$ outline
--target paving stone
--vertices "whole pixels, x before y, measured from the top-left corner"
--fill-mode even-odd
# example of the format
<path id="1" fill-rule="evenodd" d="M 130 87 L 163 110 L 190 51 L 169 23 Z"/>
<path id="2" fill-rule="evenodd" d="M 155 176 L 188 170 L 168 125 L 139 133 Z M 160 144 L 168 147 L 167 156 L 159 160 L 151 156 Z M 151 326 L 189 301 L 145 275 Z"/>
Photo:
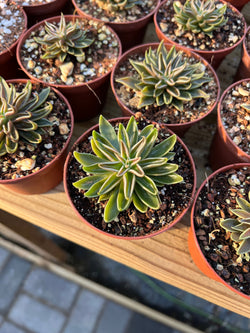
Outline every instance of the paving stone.
<path id="1" fill-rule="evenodd" d="M 3 266 L 6 261 L 6 260 L 10 253 L 9 252 L 9 251 L 1 247 L 0 248 L 0 272 Z"/>
<path id="2" fill-rule="evenodd" d="M 45 301 L 49 304 L 58 307 L 63 310 L 67 311 L 71 307 L 77 292 L 79 288 L 76 284 L 65 279 L 41 268 L 36 268 L 31 271 L 26 280 L 23 289 L 32 295 Z"/>
<path id="3" fill-rule="evenodd" d="M 137 314 L 134 314 L 127 328 L 126 333 L 137 333 L 141 332 L 146 333 L 181 333 L 177 330 L 173 330 L 173 328 L 169 327 L 166 326 L 140 314 L 135 313 Z"/>
<path id="4" fill-rule="evenodd" d="M 124 333 L 131 317 L 132 317 L 132 311 L 111 301 L 107 301 L 104 306 L 104 309 L 98 322 L 97 329 L 96 327 L 95 333 Z"/>
<path id="5" fill-rule="evenodd" d="M 99 316 L 104 304 L 105 300 L 104 298 L 91 292 L 87 290 L 83 290 L 80 294 L 78 299 L 72 311 L 71 315 L 63 333 L 92 333 L 97 319 Z"/>
<path id="6" fill-rule="evenodd" d="M 43 304 L 24 294 L 20 294 L 18 298 L 15 303 L 12 307 L 9 314 L 9 319 L 18 324 L 30 330 L 35 333 L 59 333 L 61 330 L 66 318 L 65 318 L 64 314 L 57 310 Z"/>
<path id="7" fill-rule="evenodd" d="M 3 321 L 3 318 L 0 314 L 0 326 Z"/>
<path id="8" fill-rule="evenodd" d="M 25 333 L 25 331 L 17 327 L 11 323 L 7 322 L 4 322 L 2 326 L 0 328 L 0 333 Z"/>
<path id="9" fill-rule="evenodd" d="M 16 256 L 12 256 L 8 261 L 0 273 L 0 313 L 4 314 L 8 310 L 10 305 L 14 298 L 29 270 L 32 264 L 23 259 Z"/>

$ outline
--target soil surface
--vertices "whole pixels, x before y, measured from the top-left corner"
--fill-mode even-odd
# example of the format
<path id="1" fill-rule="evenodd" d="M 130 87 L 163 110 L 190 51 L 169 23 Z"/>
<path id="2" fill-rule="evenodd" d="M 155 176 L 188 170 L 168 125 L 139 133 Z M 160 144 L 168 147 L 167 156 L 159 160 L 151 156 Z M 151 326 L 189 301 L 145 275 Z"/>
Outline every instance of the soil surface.
<path id="1" fill-rule="evenodd" d="M 23 11 L 21 10 L 19 6 L 15 4 L 11 1 L 7 0 L 8 1 L 1 1 L 0 6 L 0 53 L 9 49 L 11 45 L 15 43 L 26 28 L 25 23 L 25 19 Z"/>
<path id="2" fill-rule="evenodd" d="M 245 39 L 245 43 L 247 51 L 250 57 L 250 29 L 248 29 Z"/>
<path id="3" fill-rule="evenodd" d="M 51 127 L 46 128 L 46 134 L 42 135 L 43 139 L 41 143 L 37 145 L 32 145 L 19 140 L 19 146 L 16 152 L 12 154 L 6 154 L 0 157 L 0 179 L 16 179 L 33 173 L 39 170 L 53 160 L 60 152 L 63 148 L 67 139 L 72 125 L 69 110 L 67 106 L 63 100 L 51 90 L 47 101 L 53 104 L 53 108 L 51 112 L 47 117 L 53 124 Z M 41 85 L 33 85 L 33 91 L 41 91 Z M 30 165 L 31 162 L 32 168 L 29 170 L 21 170 Z M 24 85 L 20 85 L 16 87 L 18 92 Z M 33 166 L 31 160 L 35 162 Z"/>
<path id="4" fill-rule="evenodd" d="M 159 107 L 152 105 L 139 109 L 147 119 L 165 124 L 181 124 L 196 120 L 206 115 L 214 106 L 218 93 L 218 87 L 211 70 L 206 66 L 204 77 L 210 77 L 211 81 L 202 86 L 202 90 L 211 97 L 207 100 L 201 98 L 195 99 L 189 102 L 185 103 L 183 111 L 178 111 L 175 107 L 164 105 Z M 130 109 L 134 113 L 138 112 L 137 106 L 139 101 L 139 97 L 134 90 L 130 89 L 119 83 L 114 82 L 114 86 L 117 94 L 122 103 Z M 114 81 L 117 79 L 128 76 L 139 77 L 139 75 L 128 60 L 133 60 L 141 62 L 145 59 L 144 52 L 137 55 L 132 55 L 120 64 L 115 70 Z M 184 52 L 183 56 L 189 63 L 196 63 L 199 61 L 192 57 L 187 57 Z"/>
<path id="5" fill-rule="evenodd" d="M 174 22 L 174 18 L 175 12 L 173 8 L 173 0 L 168 0 L 167 2 L 161 5 L 158 11 L 157 16 L 157 21 L 160 28 L 163 33 L 169 38 L 173 41 L 179 44 L 193 49 L 204 50 L 218 50 L 227 48 L 232 46 L 240 40 L 244 34 L 244 19 L 242 15 L 235 12 L 228 5 L 225 15 L 228 19 L 227 23 L 223 26 L 218 28 L 213 31 L 213 37 L 211 38 L 203 33 L 195 33 L 184 31 L 186 32 L 180 31 L 177 24 Z M 186 0 L 180 0 L 181 3 L 184 4 Z M 220 1 L 215 1 L 216 5 L 220 3 Z"/>
<path id="6" fill-rule="evenodd" d="M 132 22 L 146 16 L 152 12 L 156 7 L 158 0 L 143 0 L 140 4 L 136 5 L 131 8 L 120 11 L 109 11 L 105 8 L 101 8 L 97 3 L 99 1 L 93 0 L 76 0 L 76 3 L 79 8 L 88 15 L 106 22 L 112 22 L 116 23 L 125 22 Z"/>
<path id="7" fill-rule="evenodd" d="M 219 276 L 234 288 L 250 296 L 250 263 L 244 259 L 242 261 L 237 254 L 229 233 L 227 233 L 219 224 L 219 220 L 233 216 L 229 209 L 236 208 L 236 197 L 242 197 L 248 200 L 248 193 L 250 189 L 250 168 L 247 167 L 236 170 L 232 169 L 226 172 L 217 174 L 201 191 L 195 206 L 194 220 L 197 239 L 204 255 L 211 266 Z"/>
<path id="8" fill-rule="evenodd" d="M 84 61 L 78 62 L 74 56 L 68 54 L 63 64 L 57 59 L 41 59 L 41 57 L 44 53 L 42 46 L 34 41 L 34 37 L 40 37 L 44 35 L 44 26 L 41 26 L 36 30 L 31 33 L 22 46 L 20 54 L 22 64 L 34 77 L 50 84 L 69 85 L 75 85 L 91 81 L 110 72 L 117 60 L 119 53 L 119 44 L 116 37 L 109 28 L 102 23 L 98 22 L 89 21 L 85 19 L 79 19 L 83 27 L 87 32 L 86 37 L 95 40 L 90 46 L 86 48 Z M 57 25 L 59 23 L 52 22 Z"/>
<path id="9" fill-rule="evenodd" d="M 57 0 L 16 0 L 14 1 L 22 6 L 28 6 L 39 5 L 46 4 Z"/>
<path id="10" fill-rule="evenodd" d="M 250 113 L 246 109 L 241 106 L 243 103 L 250 104 L 250 80 L 247 80 L 242 83 L 229 90 L 229 91 L 225 96 L 222 103 L 221 112 L 222 123 L 228 134 L 236 145 L 242 150 L 250 156 Z M 243 96 L 240 92 L 244 93 L 249 96 Z"/>
<path id="11" fill-rule="evenodd" d="M 137 211 L 132 203 L 127 211 L 123 211 L 118 215 L 119 221 L 113 221 L 109 223 L 104 222 L 103 217 L 103 212 L 106 202 L 99 203 L 97 198 L 85 198 L 83 192 L 75 188 L 72 183 L 82 178 L 86 175 L 73 157 L 69 163 L 67 175 L 68 175 L 67 187 L 70 194 L 71 199 L 79 213 L 90 223 L 97 228 L 101 230 L 114 235 L 131 237 L 142 236 L 156 231 L 162 228 L 166 228 L 170 227 L 172 222 L 180 215 L 185 208 L 189 205 L 193 188 L 194 177 L 189 158 L 186 152 L 177 140 L 174 151 L 176 152 L 175 156 L 172 162 L 180 165 L 177 171 L 185 180 L 178 184 L 163 187 L 159 188 L 159 193 L 162 204 L 159 210 L 154 210 L 150 209 L 144 214 Z M 74 149 L 81 152 L 92 152 L 89 139 L 88 138 L 76 147 Z M 158 134 L 159 142 L 171 135 L 166 127 L 161 127 Z M 141 119 L 138 125 L 139 129 L 143 128 L 151 122 Z"/>

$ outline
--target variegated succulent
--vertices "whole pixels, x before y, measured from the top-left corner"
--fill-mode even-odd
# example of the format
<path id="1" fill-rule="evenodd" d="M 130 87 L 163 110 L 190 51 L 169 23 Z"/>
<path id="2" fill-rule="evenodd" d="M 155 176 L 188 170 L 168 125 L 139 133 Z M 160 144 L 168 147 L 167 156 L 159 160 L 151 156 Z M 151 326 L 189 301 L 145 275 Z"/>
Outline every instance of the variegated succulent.
<path id="1" fill-rule="evenodd" d="M 224 15 L 227 8 L 227 4 L 216 4 L 214 0 L 188 0 L 182 5 L 180 1 L 174 1 L 173 6 L 175 12 L 174 19 L 178 26 L 180 30 L 193 32 L 194 33 L 198 33 L 202 32 L 211 37 L 213 36 L 213 30 L 226 24 L 227 20 Z"/>
<path id="2" fill-rule="evenodd" d="M 93 130 L 92 135 L 91 144 L 94 154 L 84 153 L 74 151 L 74 156 L 81 165 L 83 170 L 89 175 L 72 184 L 77 188 L 85 191 L 84 195 L 90 198 L 99 197 L 99 201 L 107 201 L 104 211 L 104 221 L 109 222 L 114 220 L 120 212 L 126 210 L 132 202 L 137 210 L 141 212 L 146 212 L 149 207 L 156 210 L 160 207 L 160 200 L 157 186 L 161 186 L 173 184 L 181 182 L 184 179 L 176 173 L 178 166 L 177 164 L 169 163 L 169 159 L 173 158 L 174 154 L 172 151 L 176 141 L 176 135 L 172 135 L 163 141 L 155 145 L 158 135 L 158 130 L 152 124 L 148 125 L 139 131 L 135 118 L 131 116 L 126 128 L 120 122 L 118 131 L 116 132 L 112 125 L 102 116 L 100 116 L 99 125 L 99 133 Z"/>
<path id="3" fill-rule="evenodd" d="M 143 3 L 143 0 L 95 0 L 99 7 L 110 12 L 115 11 L 119 11 L 129 9 L 133 7 L 138 4 Z"/>
<path id="4" fill-rule="evenodd" d="M 84 49 L 91 45 L 94 40 L 87 37 L 87 34 L 84 28 L 77 18 L 75 21 L 68 21 L 67 25 L 63 14 L 61 14 L 61 18 L 59 24 L 57 25 L 49 22 L 45 22 L 45 34 L 42 38 L 38 37 L 34 38 L 42 47 L 45 52 L 42 56 L 43 59 L 56 58 L 63 62 L 68 54 L 77 57 L 81 57 L 85 55 Z"/>
<path id="5" fill-rule="evenodd" d="M 7 153 L 13 153 L 18 149 L 19 139 L 32 144 L 39 144 L 42 140 L 42 134 L 45 133 L 44 127 L 52 125 L 50 121 L 45 118 L 52 110 L 53 108 L 52 104 L 46 101 L 50 92 L 50 88 L 45 88 L 39 93 L 32 95 L 32 84 L 29 80 L 20 92 L 17 92 L 13 84 L 9 84 L 0 76 L 0 156 L 4 155 Z"/>
<path id="6" fill-rule="evenodd" d="M 183 57 L 183 51 L 176 52 L 175 45 L 168 52 L 162 41 L 156 51 L 149 48 L 145 53 L 145 58 L 142 62 L 130 60 L 130 62 L 140 76 L 136 77 L 130 76 L 116 79 L 116 81 L 134 90 L 140 98 L 139 100 L 138 109 L 142 108 L 146 106 L 156 104 L 157 106 L 168 105 L 172 106 L 181 111 L 183 110 L 183 103 L 188 102 L 196 98 L 209 98 L 209 95 L 204 92 L 201 88 L 203 84 L 208 82 L 212 79 L 207 76 L 204 76 L 205 73 L 204 66 L 199 62 L 191 64 L 188 59 Z"/>
<path id="7" fill-rule="evenodd" d="M 234 242 L 239 244 L 239 247 L 237 249 L 237 254 L 243 257 L 248 261 L 250 260 L 250 201 L 250 190 L 248 196 L 248 201 L 240 197 L 236 198 L 236 201 L 239 207 L 240 208 L 234 209 L 230 209 L 232 213 L 238 217 L 236 218 L 229 218 L 221 220 L 220 224 L 226 231 L 230 232 L 230 236 L 233 241 Z"/>

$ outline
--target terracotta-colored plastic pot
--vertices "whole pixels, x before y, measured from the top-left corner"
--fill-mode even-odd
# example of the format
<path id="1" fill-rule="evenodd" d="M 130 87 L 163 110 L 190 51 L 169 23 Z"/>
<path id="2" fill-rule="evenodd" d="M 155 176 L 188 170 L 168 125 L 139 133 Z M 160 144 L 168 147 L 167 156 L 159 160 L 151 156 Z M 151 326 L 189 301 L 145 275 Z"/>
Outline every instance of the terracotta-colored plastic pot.
<path id="1" fill-rule="evenodd" d="M 228 2 L 240 11 L 241 11 L 245 4 L 246 4 L 250 1 L 248 0 L 226 0 L 224 1 Z"/>
<path id="2" fill-rule="evenodd" d="M 193 205 L 191 210 L 191 214 L 190 218 L 191 222 L 191 226 L 189 230 L 188 243 L 189 251 L 193 260 L 196 265 L 205 275 L 214 280 L 220 282 L 234 292 L 245 298 L 250 299 L 250 296 L 235 289 L 219 276 L 211 266 L 202 252 L 198 242 L 195 230 L 195 212 L 197 201 L 199 197 L 201 191 L 209 182 L 212 179 L 218 174 L 222 172 L 226 172 L 227 170 L 234 169 L 239 169 L 245 166 L 250 167 L 250 164 L 245 164 L 239 163 L 241 164 L 231 164 L 219 169 L 213 173 L 202 183 L 200 187 L 196 193 Z"/>
<path id="3" fill-rule="evenodd" d="M 218 88 L 217 95 L 215 102 L 210 106 L 210 108 L 205 115 L 195 120 L 189 122 L 183 123 L 172 123 L 162 124 L 167 126 L 171 130 L 181 137 L 185 134 L 187 130 L 197 122 L 201 120 L 206 116 L 212 112 L 216 105 L 219 99 L 220 93 L 220 85 L 218 77 L 216 73 L 213 68 L 209 65 L 207 61 L 197 54 L 193 52 L 189 49 L 182 48 L 180 45 L 176 45 L 176 51 L 182 50 L 186 54 L 193 57 L 198 60 L 211 70 L 212 74 L 213 72 L 214 79 Z M 150 47 L 156 50 L 160 43 L 149 43 L 137 46 L 136 46 L 123 54 L 122 55 L 115 66 L 111 74 L 111 87 L 114 95 L 118 104 L 122 110 L 123 116 L 130 116 L 134 114 L 129 108 L 128 106 L 124 104 L 117 94 L 115 86 L 115 78 L 117 70 L 123 63 L 128 61 L 129 57 L 133 55 L 144 55 L 145 51 Z M 169 50 L 174 44 L 164 43 L 165 47 Z"/>
<path id="4" fill-rule="evenodd" d="M 46 2 L 39 4 L 27 5 L 23 5 L 23 8 L 26 13 L 28 17 L 28 26 L 30 27 L 38 22 L 47 18 L 50 17 L 56 16 L 61 14 L 61 12 L 64 8 L 69 0 L 53 0 L 50 2 Z"/>
<path id="5" fill-rule="evenodd" d="M 37 30 L 40 25 L 44 25 L 45 21 L 48 22 L 59 22 L 61 18 L 60 16 L 49 18 L 38 23 L 31 27 L 22 37 L 19 42 L 17 46 L 17 60 L 21 68 L 27 76 L 36 81 L 56 88 L 66 97 L 71 105 L 73 112 L 75 121 L 84 121 L 94 117 L 101 112 L 105 102 L 109 85 L 109 79 L 112 68 L 110 68 L 110 71 L 103 75 L 95 79 L 91 80 L 86 83 L 76 84 L 78 85 L 55 84 L 46 82 L 39 79 L 32 75 L 29 71 L 23 64 L 20 56 L 22 47 L 25 42 L 33 31 Z M 116 33 L 111 29 L 113 28 L 107 27 L 112 33 L 115 37 L 119 46 L 119 53 L 117 58 L 119 58 L 121 51 L 121 44 L 119 39 Z M 66 22 L 77 18 L 81 20 L 81 16 L 69 15 L 64 15 Z"/>
<path id="6" fill-rule="evenodd" d="M 226 4 L 231 7 L 232 11 L 236 12 L 237 16 L 241 16 L 241 19 L 244 23 L 245 28 L 244 29 L 245 31 L 243 35 L 235 44 L 230 47 L 224 49 L 212 50 L 214 51 L 204 50 L 194 49 L 190 47 L 186 46 L 182 46 L 187 49 L 191 49 L 196 53 L 203 57 L 204 58 L 212 65 L 214 69 L 217 69 L 226 56 L 230 53 L 243 41 L 246 30 L 246 23 L 244 18 L 242 14 L 234 7 L 228 3 Z M 154 15 L 154 20 L 155 30 L 159 40 L 163 40 L 166 41 L 164 42 L 173 43 L 171 44 L 180 45 L 174 41 L 164 34 L 161 29 L 158 23 L 158 13 L 159 9 L 165 6 L 165 3 L 169 0 L 165 0 L 158 8 Z M 221 2 L 225 2 L 226 1 L 220 0 Z"/>
<path id="7" fill-rule="evenodd" d="M 148 14 L 144 17 L 134 21 L 122 22 L 123 23 L 115 22 L 111 22 L 103 21 L 113 29 L 118 35 L 121 41 L 123 50 L 124 51 L 142 42 L 147 26 L 161 1 L 159 0 L 154 0 L 157 4 L 157 6 Z M 79 15 L 87 18 L 90 20 L 94 18 L 81 10 L 77 4 L 75 0 L 72 0 L 73 6 L 74 4 L 76 10 Z M 97 19 L 100 21 L 102 20 Z"/>
<path id="8" fill-rule="evenodd" d="M 223 100 L 228 92 L 236 86 L 242 82 L 248 80 L 246 81 L 250 82 L 250 78 L 248 79 L 239 81 L 234 83 L 227 88 L 222 95 L 218 104 L 217 111 L 217 129 L 212 141 L 210 149 L 209 160 L 211 166 L 213 170 L 215 170 L 221 167 L 229 164 L 238 163 L 250 163 L 250 156 L 236 145 L 233 141 L 224 127 L 221 112 Z"/>
<path id="9" fill-rule="evenodd" d="M 56 186 L 62 181 L 63 177 L 63 168 L 66 157 L 68 152 L 67 150 L 72 136 L 74 124 L 74 119 L 71 107 L 69 103 L 65 97 L 59 91 L 52 87 L 52 89 L 55 93 L 66 105 L 69 110 L 70 114 L 71 122 L 71 128 L 64 146 L 58 155 L 49 163 L 36 172 L 20 178 L 14 179 L 0 180 L 0 185 L 9 189 L 15 192 L 23 194 L 39 194 L 47 192 Z M 27 79 L 15 79 L 6 81 L 9 83 L 15 84 L 22 83 L 26 84 Z M 32 84 L 36 84 L 36 81 L 31 80 Z"/>
<path id="10" fill-rule="evenodd" d="M 0 53 L 0 76 L 4 77 L 4 79 L 12 79 L 17 78 L 26 77 L 22 71 L 20 69 L 16 59 L 16 50 L 18 42 L 20 39 L 22 35 L 20 35 L 19 39 L 14 42 L 9 48 Z M 23 19 L 25 22 L 25 28 L 23 32 L 24 33 L 27 29 L 27 16 L 25 12 L 22 8 L 19 8 L 23 15 Z"/>
<path id="11" fill-rule="evenodd" d="M 98 124 L 89 129 L 79 137 L 72 147 L 67 157 L 64 168 L 64 177 L 63 175 L 64 183 L 64 188 L 68 199 L 73 209 L 78 217 L 85 223 L 90 227 L 99 232 L 105 235 L 110 236 L 114 238 L 131 240 L 138 239 L 143 239 L 155 236 L 167 230 L 173 226 L 179 221 L 180 221 L 187 212 L 193 200 L 196 188 L 196 171 L 194 162 L 192 156 L 187 147 L 181 139 L 177 135 L 177 140 L 181 145 L 186 153 L 190 161 L 190 168 L 193 174 L 193 185 L 192 192 L 190 196 L 190 200 L 187 206 L 183 210 L 172 222 L 160 229 L 154 232 L 152 232 L 143 236 L 136 236 L 138 237 L 133 236 L 129 237 L 130 236 L 120 236 L 105 232 L 105 231 L 101 230 L 94 226 L 88 221 L 84 218 L 76 208 L 70 195 L 70 190 L 68 187 L 68 177 L 69 167 L 70 163 L 73 158 L 73 153 L 76 149 L 76 148 L 81 142 L 86 140 L 91 134 L 93 130 L 98 130 L 99 126 Z M 130 117 L 121 117 L 119 118 L 114 118 L 109 120 L 110 123 L 114 123 L 128 121 Z M 169 132 L 170 134 L 174 134 L 170 129 Z"/>
<path id="12" fill-rule="evenodd" d="M 250 26 L 249 26 L 246 33 L 245 37 L 242 44 L 242 57 L 235 77 L 235 81 L 237 81 L 243 79 L 250 78 L 250 54 L 247 49 L 247 38 L 250 39 Z"/>

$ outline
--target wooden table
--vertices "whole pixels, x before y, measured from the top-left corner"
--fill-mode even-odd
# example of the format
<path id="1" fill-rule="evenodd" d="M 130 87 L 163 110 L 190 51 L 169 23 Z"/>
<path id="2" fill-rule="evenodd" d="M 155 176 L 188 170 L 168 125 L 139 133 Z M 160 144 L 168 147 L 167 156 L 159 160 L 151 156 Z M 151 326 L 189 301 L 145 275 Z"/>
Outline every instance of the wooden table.
<path id="1" fill-rule="evenodd" d="M 150 239 L 125 241 L 115 239 L 99 233 L 82 223 L 70 207 L 62 183 L 53 190 L 45 194 L 29 196 L 19 195 L 0 187 L 0 209 L 10 213 L 62 237 L 128 266 L 207 300 L 244 316 L 250 317 L 250 302 L 234 293 L 221 284 L 206 277 L 194 264 L 189 254 L 187 241 L 189 226 L 189 215 L 168 231 Z M 192 128 L 183 139 L 192 153 L 196 164 L 198 181 L 198 186 L 211 171 L 206 165 L 210 143 L 216 126 L 216 111 L 206 119 Z M 237 50 L 234 54 L 223 62 L 218 71 L 221 83 L 223 89 L 233 81 L 234 71 L 238 64 L 236 58 L 241 50 Z M 103 113 L 106 118 L 120 116 L 121 112 L 114 99 L 111 91 L 109 91 L 108 98 Z M 76 124 L 74 132 L 74 141 L 86 129 L 98 122 L 98 116 L 87 123 Z M 157 40 L 150 24 L 145 40 Z"/>

